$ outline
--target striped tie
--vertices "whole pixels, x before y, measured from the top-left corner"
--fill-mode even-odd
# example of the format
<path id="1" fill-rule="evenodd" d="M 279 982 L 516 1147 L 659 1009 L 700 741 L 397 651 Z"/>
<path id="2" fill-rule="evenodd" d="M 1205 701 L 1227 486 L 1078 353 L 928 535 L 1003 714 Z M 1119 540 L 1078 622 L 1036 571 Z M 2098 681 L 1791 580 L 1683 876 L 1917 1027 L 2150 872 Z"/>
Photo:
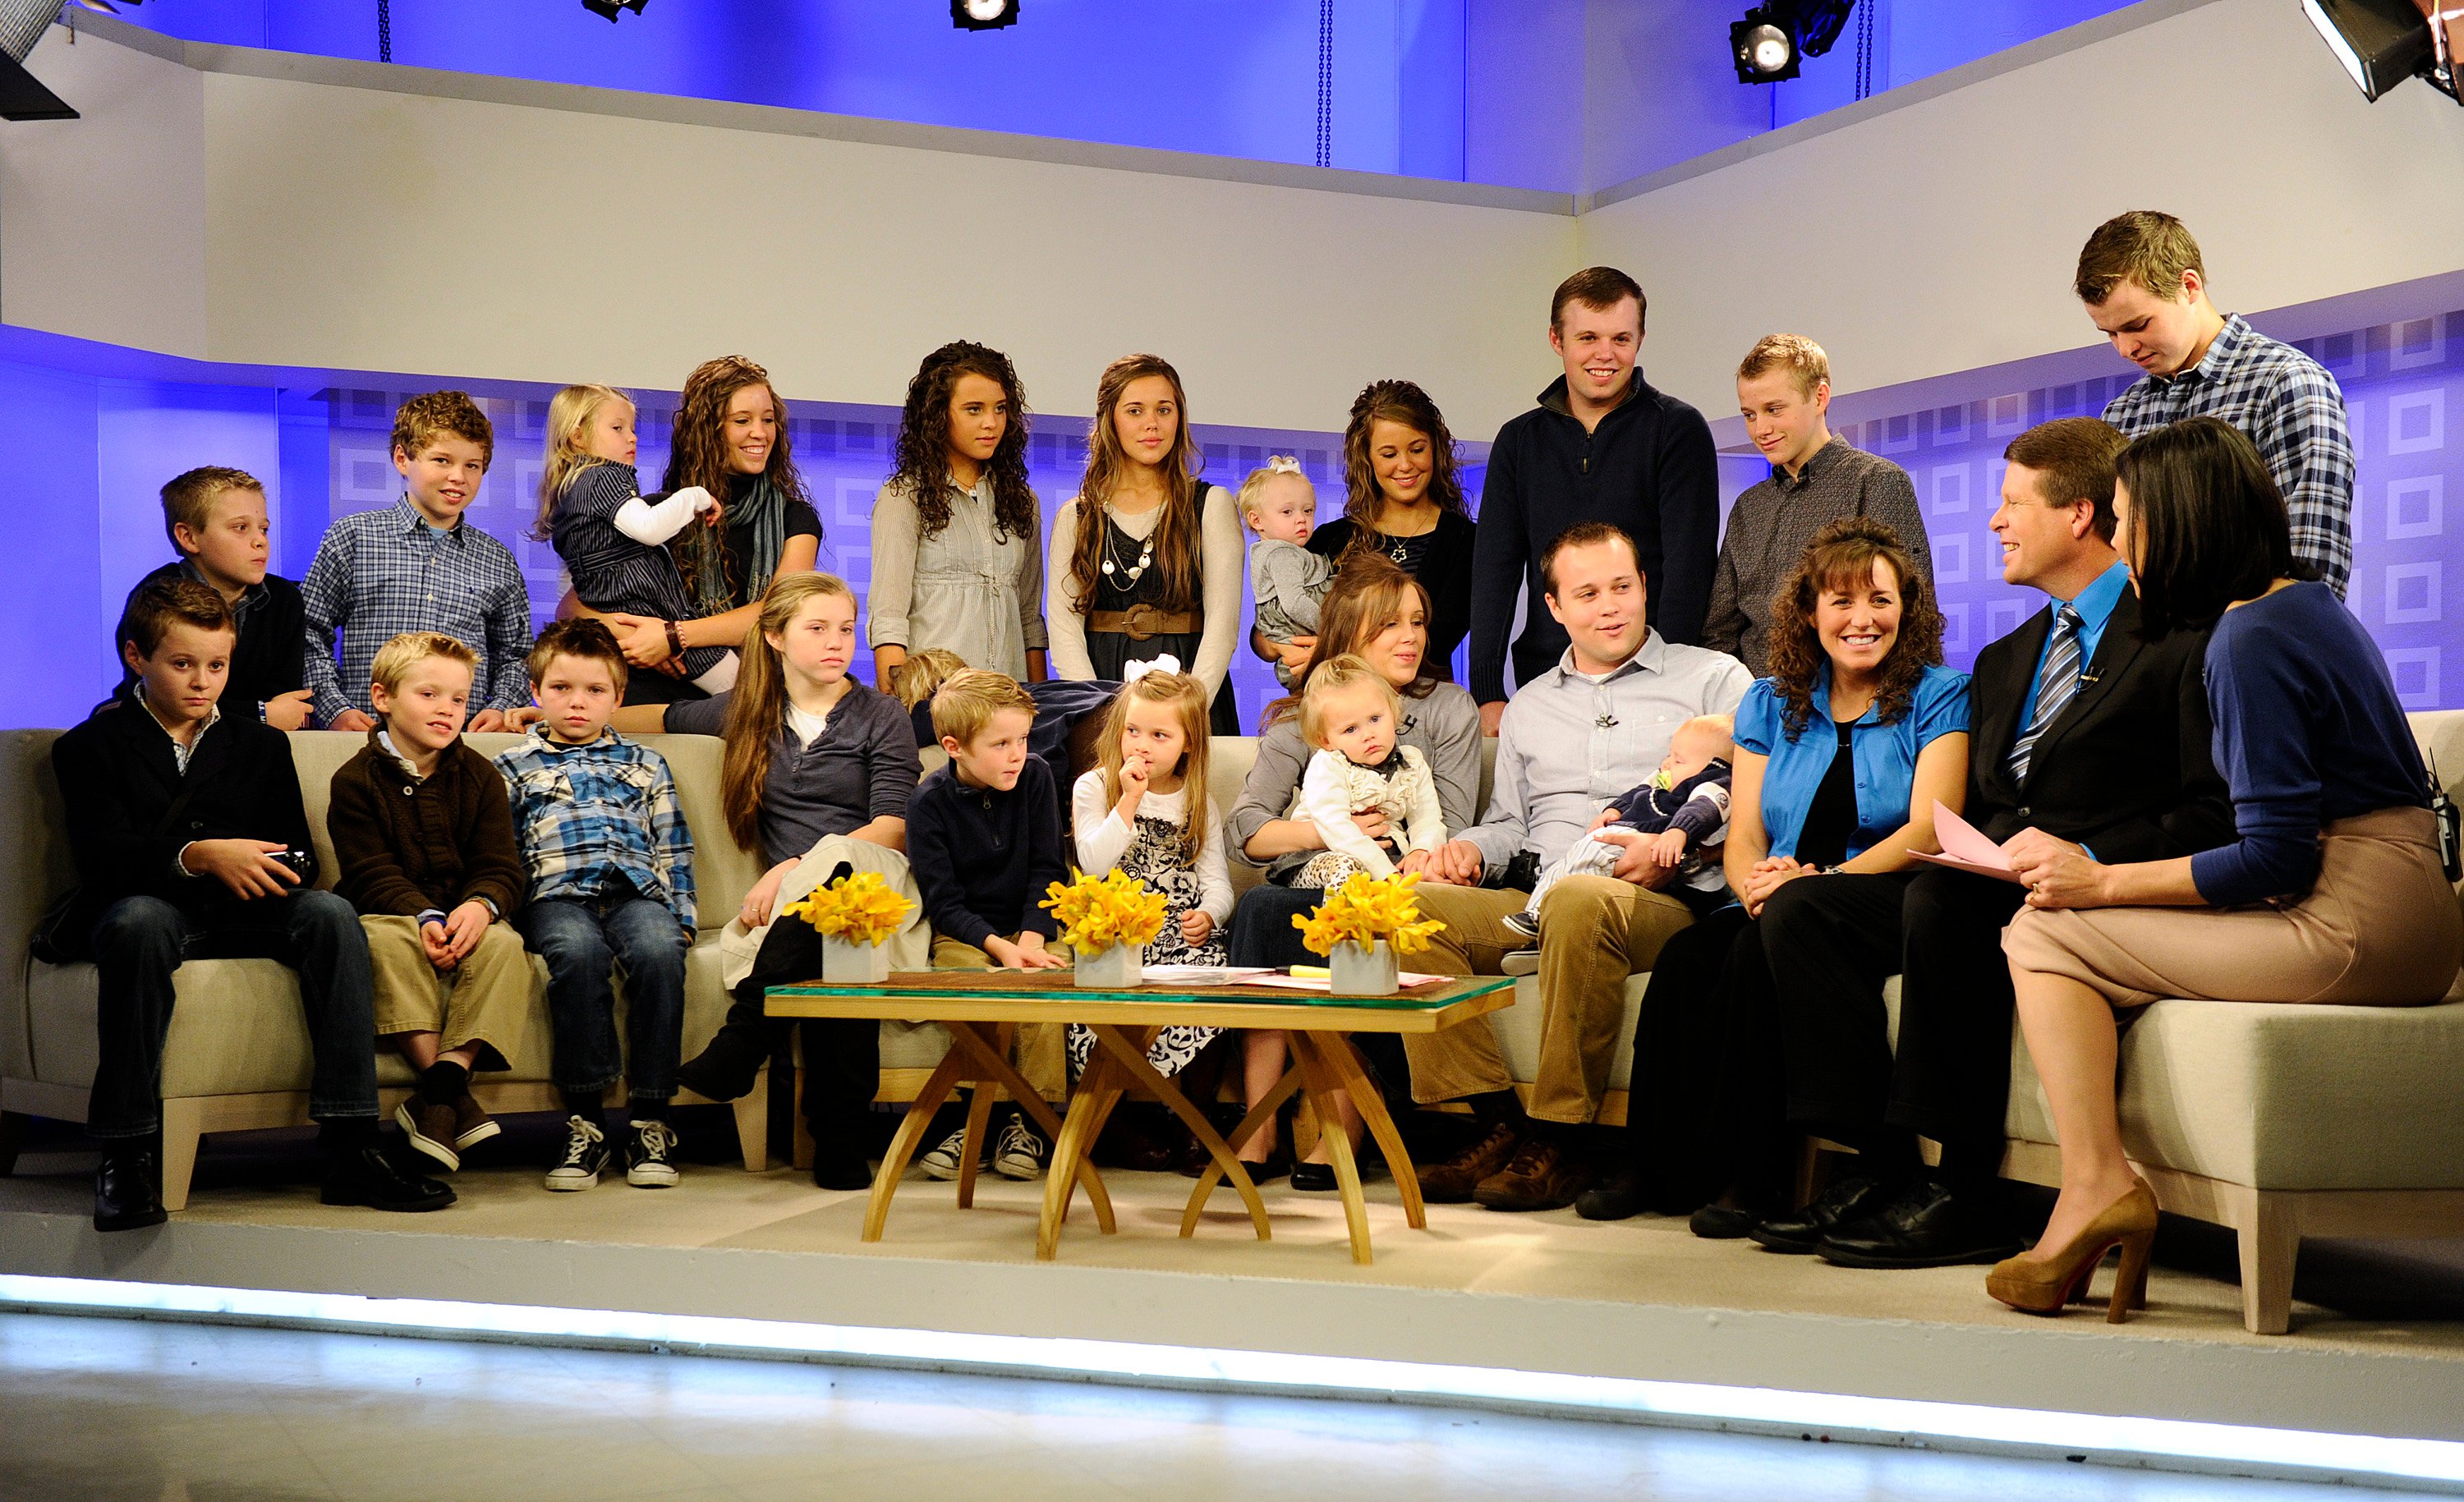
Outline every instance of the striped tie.
<path id="1" fill-rule="evenodd" d="M 2012 748 L 2010 765 L 2014 781 L 2024 786 L 2028 773 L 2033 747 L 2045 729 L 2052 725 L 2074 696 L 2079 686 L 2081 652 L 2079 635 L 2082 620 L 2073 604 L 2063 603 L 2057 615 L 2040 678 L 2033 720 Z"/>

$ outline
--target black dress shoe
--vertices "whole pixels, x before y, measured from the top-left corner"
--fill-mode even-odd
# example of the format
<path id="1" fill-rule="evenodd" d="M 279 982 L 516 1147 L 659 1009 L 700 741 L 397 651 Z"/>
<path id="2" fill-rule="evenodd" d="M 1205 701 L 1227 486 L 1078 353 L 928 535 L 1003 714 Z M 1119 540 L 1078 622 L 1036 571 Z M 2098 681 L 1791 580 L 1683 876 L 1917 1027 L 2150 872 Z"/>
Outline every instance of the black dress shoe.
<path id="1" fill-rule="evenodd" d="M 168 1217 L 160 1198 L 158 1158 L 150 1146 L 107 1152 L 97 1171 L 93 1224 L 99 1232 L 111 1232 L 162 1225 Z"/>
<path id="2" fill-rule="evenodd" d="M 1749 1235 L 1764 1218 L 1764 1213 L 1757 1208 L 1715 1203 L 1700 1207 L 1689 1216 L 1688 1228 L 1693 1235 L 1705 1239 L 1744 1239 Z"/>
<path id="3" fill-rule="evenodd" d="M 1860 1268 L 1920 1268 L 1995 1262 L 2023 1251 L 2025 1245 L 1991 1214 L 1976 1204 L 1976 1190 L 1963 1197 L 1940 1179 L 1921 1178 L 1874 1212 L 1835 1225 L 1819 1241 L 1816 1253 L 1833 1264 Z"/>
<path id="4" fill-rule="evenodd" d="M 1614 1170 L 1599 1183 L 1578 1195 L 1573 1205 L 1578 1217 L 1594 1221 L 1616 1221 L 1633 1217 L 1644 1208 L 1639 1174 L 1632 1168 Z"/>
<path id="5" fill-rule="evenodd" d="M 700 1054 L 677 1066 L 675 1081 L 685 1089 L 713 1101 L 731 1102 L 750 1093 L 771 1053 L 769 1040 L 762 1029 L 745 1024 L 724 1023 Z"/>
<path id="6" fill-rule="evenodd" d="M 403 1170 L 382 1145 L 372 1141 L 338 1154 L 330 1163 L 320 1189 L 320 1203 L 331 1206 L 361 1206 L 386 1211 L 418 1212 L 435 1210 L 455 1203 L 456 1191 L 431 1179 Z"/>
<path id="7" fill-rule="evenodd" d="M 1290 1188 L 1306 1192 L 1331 1192 L 1340 1186 L 1332 1165 L 1301 1162 L 1293 1165 L 1289 1172 Z"/>
<path id="8" fill-rule="evenodd" d="M 831 1190 L 850 1191 L 869 1188 L 874 1181 L 871 1165 L 859 1143 L 861 1139 L 856 1130 L 816 1130 L 812 1177 L 815 1187 Z"/>
<path id="9" fill-rule="evenodd" d="M 1878 1210 L 1885 1203 L 1891 1187 L 1866 1174 L 1847 1174 L 1835 1181 L 1824 1192 L 1800 1210 L 1767 1217 L 1748 1234 L 1766 1249 L 1793 1254 L 1811 1254 L 1830 1229 Z"/>

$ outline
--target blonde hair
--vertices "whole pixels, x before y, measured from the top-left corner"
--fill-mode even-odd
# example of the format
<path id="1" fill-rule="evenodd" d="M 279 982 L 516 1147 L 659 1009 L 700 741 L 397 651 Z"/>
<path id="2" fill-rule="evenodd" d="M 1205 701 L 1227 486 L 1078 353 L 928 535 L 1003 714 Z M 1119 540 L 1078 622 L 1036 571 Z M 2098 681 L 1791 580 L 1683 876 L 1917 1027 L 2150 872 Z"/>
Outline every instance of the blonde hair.
<path id="1" fill-rule="evenodd" d="M 183 526 L 201 535 L 208 530 L 213 502 L 228 490 L 244 490 L 263 493 L 262 484 L 248 472 L 232 468 L 209 466 L 187 470 L 163 485 L 161 492 L 165 533 L 177 552 L 187 557 L 189 550 L 181 545 L 176 529 Z"/>
<path id="2" fill-rule="evenodd" d="M 1385 700 L 1391 714 L 1399 721 L 1400 698 L 1394 686 L 1360 656 L 1343 653 L 1318 665 L 1309 675 L 1301 694 L 1300 728 L 1304 740 L 1315 749 L 1327 749 L 1323 737 L 1326 702 L 1336 694 L 1362 684 L 1374 685 Z"/>
<path id="3" fill-rule="evenodd" d="M 1177 858 L 1185 866 L 1195 864 L 1213 816 L 1208 788 L 1211 739 L 1209 696 L 1199 679 L 1181 672 L 1151 671 L 1125 685 L 1112 700 L 1105 718 L 1099 757 L 1107 802 L 1115 805 L 1121 796 L 1122 739 L 1133 700 L 1171 706 L 1177 709 L 1186 748 L 1179 770 L 1187 798 L 1187 821 L 1179 837 Z"/>
<path id="4" fill-rule="evenodd" d="M 1692 717 L 1681 723 L 1672 735 L 1689 730 L 1716 734 L 1726 749 L 1720 755 L 1726 756 L 1734 752 L 1733 728 L 1734 714 L 1705 714 Z"/>
<path id="5" fill-rule="evenodd" d="M 1015 679 L 997 671 L 968 668 L 949 678 L 933 696 L 931 712 L 935 735 L 956 740 L 963 747 L 971 746 L 995 715 L 1005 710 L 1024 711 L 1032 720 L 1037 708 L 1036 700 Z"/>
<path id="6" fill-rule="evenodd" d="M 1296 480 L 1314 496 L 1314 488 L 1295 457 L 1287 455 L 1272 455 L 1265 465 L 1250 472 L 1243 481 L 1235 494 L 1236 506 L 1242 515 L 1254 520 L 1262 505 L 1265 488 L 1277 476 L 1287 475 Z"/>
<path id="7" fill-rule="evenodd" d="M 963 658 L 949 649 L 935 647 L 913 652 L 891 674 L 891 692 L 910 710 L 932 700 L 941 686 L 969 667 Z"/>
<path id="8" fill-rule="evenodd" d="M 478 660 L 474 651 L 456 638 L 437 632 L 406 632 L 393 637 L 377 651 L 371 665 L 371 681 L 389 694 L 398 692 L 403 678 L 415 666 L 431 658 L 442 658 L 461 664 L 473 670 L 474 677 Z"/>
<path id="9" fill-rule="evenodd" d="M 577 384 L 561 388 L 550 402 L 546 426 L 546 443 L 539 491 L 539 512 L 529 534 L 536 540 L 547 541 L 551 534 L 551 519 L 557 501 L 574 476 L 594 465 L 610 462 L 583 452 L 581 442 L 600 408 L 612 400 L 639 409 L 627 395 L 611 387 L 598 384 Z"/>
<path id="10" fill-rule="evenodd" d="M 831 575 L 804 572 L 778 576 L 761 598 L 759 618 L 740 647 L 740 667 L 722 731 L 725 743 L 722 770 L 721 802 L 731 835 L 744 850 L 760 850 L 760 809 L 770 766 L 773 738 L 780 733 L 787 702 L 783 668 L 779 651 L 768 644 L 767 634 L 782 634 L 809 602 L 824 596 L 846 600 L 852 616 L 858 609 L 856 598 L 847 582 Z"/>
<path id="11" fill-rule="evenodd" d="M 1772 334 L 1760 338 L 1737 368 L 1738 381 L 1755 379 L 1773 370 L 1785 371 L 1801 396 L 1812 397 L 1816 387 L 1832 379 L 1826 352 L 1814 339 L 1792 334 Z"/>

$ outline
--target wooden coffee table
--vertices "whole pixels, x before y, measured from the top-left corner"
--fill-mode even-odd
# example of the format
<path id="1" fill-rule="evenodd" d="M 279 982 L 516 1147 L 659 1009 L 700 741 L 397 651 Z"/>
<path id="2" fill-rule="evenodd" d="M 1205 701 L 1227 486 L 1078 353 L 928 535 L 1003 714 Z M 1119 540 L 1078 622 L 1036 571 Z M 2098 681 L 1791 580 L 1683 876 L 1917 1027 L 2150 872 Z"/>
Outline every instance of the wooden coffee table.
<path id="1" fill-rule="evenodd" d="M 1292 1067 L 1232 1133 L 1243 1141 L 1297 1091 L 1315 1114 L 1338 1181 L 1354 1262 L 1371 1263 L 1372 1249 L 1357 1165 L 1329 1097 L 1346 1089 L 1392 1169 L 1410 1227 L 1426 1228 L 1416 1174 L 1393 1121 L 1347 1034 L 1356 1032 L 1431 1034 L 1513 1004 L 1512 977 L 1463 977 L 1383 998 L 1356 998 L 1251 985 L 1179 987 L 1159 984 L 1116 990 L 1080 989 L 1067 970 L 941 970 L 899 972 L 879 983 L 838 985 L 818 982 L 769 988 L 766 1010 L 771 1016 L 935 1021 L 949 1029 L 954 1045 L 912 1103 L 875 1177 L 862 1239 L 879 1240 L 899 1181 L 941 1103 L 962 1082 L 1001 1086 L 1054 1141 L 1038 1231 L 1037 1255 L 1050 1260 L 1077 1186 L 1084 1184 L 1102 1233 L 1117 1230 L 1109 1195 L 1086 1154 L 1114 1107 L 1133 1088 L 1155 1097 L 1187 1126 L 1213 1159 L 1184 1209 L 1180 1234 L 1191 1237 L 1216 1183 L 1227 1179 L 1242 1196 L 1260 1240 L 1271 1239 L 1269 1224 L 1255 1184 L 1209 1119 L 1145 1058 L 1155 1032 L 1172 1025 L 1282 1031 L 1291 1039 Z M 1091 1028 L 1097 1047 L 1061 1120 L 1006 1062 L 1009 1035 L 1023 1023 L 1080 1023 Z M 970 1208 L 992 1092 L 979 1088 L 971 1104 L 960 1165 L 959 1205 Z"/>

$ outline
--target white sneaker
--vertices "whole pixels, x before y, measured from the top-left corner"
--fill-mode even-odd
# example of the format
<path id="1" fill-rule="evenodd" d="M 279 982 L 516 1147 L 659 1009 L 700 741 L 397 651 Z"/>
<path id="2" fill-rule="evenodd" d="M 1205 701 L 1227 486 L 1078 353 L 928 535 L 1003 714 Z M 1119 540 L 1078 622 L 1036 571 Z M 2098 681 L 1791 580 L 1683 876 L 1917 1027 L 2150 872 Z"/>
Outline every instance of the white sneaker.
<path id="1" fill-rule="evenodd" d="M 948 1134 L 937 1145 L 921 1154 L 918 1163 L 928 1178 L 942 1181 L 951 1181 L 959 1177 L 965 1142 L 965 1130 L 963 1126 Z"/>
<path id="2" fill-rule="evenodd" d="M 1033 1181 L 1043 1176 L 1049 1146 L 1028 1123 L 1022 1114 L 1011 1118 L 999 1135 L 993 1160 L 994 1169 L 1004 1178 L 1023 1182 Z"/>
<path id="3" fill-rule="evenodd" d="M 665 1121 L 631 1121 L 627 1155 L 627 1182 L 634 1187 L 671 1187 L 680 1181 L 680 1173 L 671 1157 L 678 1137 Z"/>
<path id="4" fill-rule="evenodd" d="M 576 1114 L 567 1118 L 568 1140 L 562 1157 L 545 1175 L 545 1186 L 548 1190 L 577 1192 L 595 1187 L 611 1151 L 602 1127 Z"/>

